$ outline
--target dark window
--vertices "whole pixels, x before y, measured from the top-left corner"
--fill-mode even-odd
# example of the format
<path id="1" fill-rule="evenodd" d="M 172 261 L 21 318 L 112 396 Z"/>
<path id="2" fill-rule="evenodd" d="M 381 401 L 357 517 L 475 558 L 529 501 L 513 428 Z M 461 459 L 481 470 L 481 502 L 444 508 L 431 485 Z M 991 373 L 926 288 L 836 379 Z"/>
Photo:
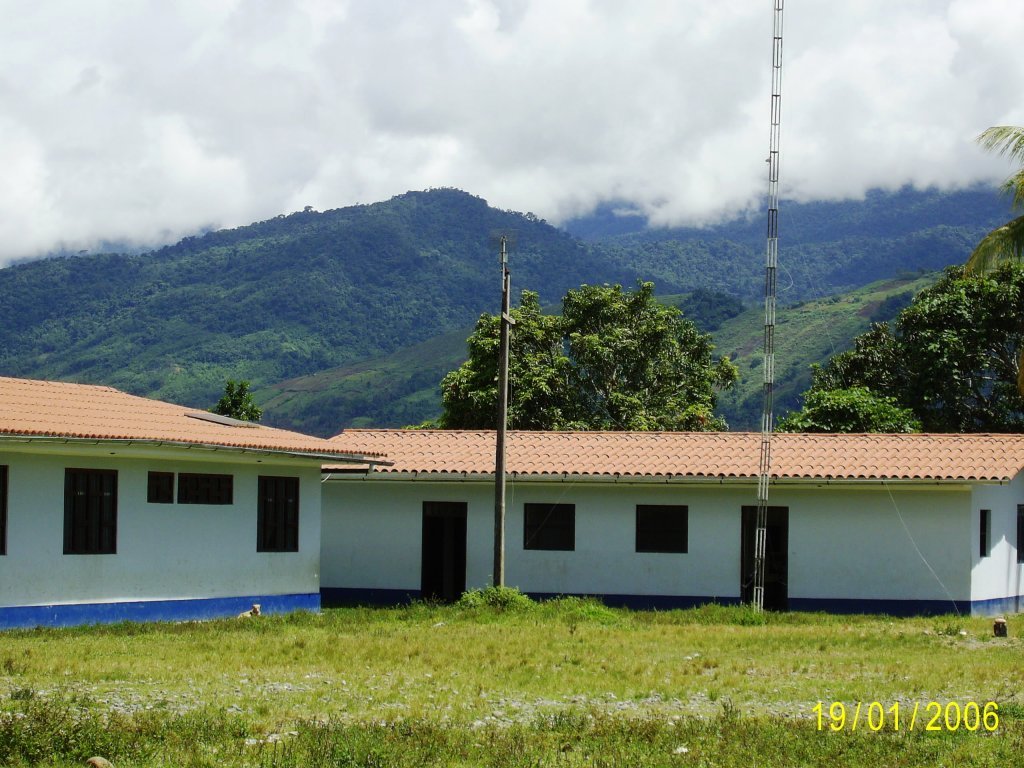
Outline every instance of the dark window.
<path id="1" fill-rule="evenodd" d="M 150 503 L 173 503 L 174 479 L 174 473 L 170 472 L 162 472 L 150 471 L 148 474 L 148 484 L 147 501 Z"/>
<path id="2" fill-rule="evenodd" d="M 684 505 L 636 505 L 636 553 L 686 553 L 688 541 L 688 507 Z"/>
<path id="3" fill-rule="evenodd" d="M 258 531 L 257 552 L 298 552 L 299 504 L 299 479 L 294 477 L 259 476 L 258 481 Z"/>
<path id="4" fill-rule="evenodd" d="M 212 504 L 227 505 L 233 503 L 233 475 L 225 475 L 179 473 L 178 478 L 178 496 L 177 500 L 179 504 Z"/>
<path id="5" fill-rule="evenodd" d="M 1024 505 L 1018 505 L 1017 510 L 1017 563 L 1024 563 Z"/>
<path id="6" fill-rule="evenodd" d="M 117 515 L 117 470 L 74 469 L 68 468 L 65 473 L 65 501 L 64 554 L 112 554 L 116 553 Z"/>
<path id="7" fill-rule="evenodd" d="M 575 547 L 575 504 L 556 504 L 526 503 L 524 507 L 524 550 L 554 550 L 573 551 Z"/>
<path id="8" fill-rule="evenodd" d="M 988 557 L 991 553 L 991 511 L 983 508 L 980 512 L 980 557 Z"/>
<path id="9" fill-rule="evenodd" d="M 0 555 L 6 555 L 6 536 L 7 514 L 8 478 L 8 467 L 4 465 L 0 465 Z"/>

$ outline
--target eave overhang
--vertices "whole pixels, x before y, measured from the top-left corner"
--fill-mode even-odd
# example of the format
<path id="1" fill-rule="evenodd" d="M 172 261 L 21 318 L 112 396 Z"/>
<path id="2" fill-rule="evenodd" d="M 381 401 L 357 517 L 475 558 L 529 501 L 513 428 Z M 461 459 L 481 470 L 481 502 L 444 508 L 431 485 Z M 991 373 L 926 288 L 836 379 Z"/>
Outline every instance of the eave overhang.
<path id="1" fill-rule="evenodd" d="M 378 465 L 391 466 L 391 462 L 379 457 L 337 452 L 312 452 L 279 448 L 268 448 L 248 446 L 239 446 L 158 439 L 132 438 L 99 438 L 49 435 L 0 434 L 0 449 L 10 445 L 49 447 L 66 446 L 80 448 L 91 446 L 124 449 L 163 449 L 210 452 L 244 455 L 255 455 L 305 460 L 318 464 L 326 462 L 337 462 L 371 468 Z"/>

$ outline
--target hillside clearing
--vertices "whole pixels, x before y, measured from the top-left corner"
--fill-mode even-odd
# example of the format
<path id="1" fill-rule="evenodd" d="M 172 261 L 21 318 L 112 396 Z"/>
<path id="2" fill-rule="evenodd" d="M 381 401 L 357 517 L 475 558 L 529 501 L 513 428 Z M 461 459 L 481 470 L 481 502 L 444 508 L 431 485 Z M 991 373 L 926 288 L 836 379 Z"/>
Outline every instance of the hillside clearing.
<path id="1" fill-rule="evenodd" d="M 458 367 L 466 358 L 466 339 L 473 329 L 465 327 L 360 363 L 263 387 L 256 392 L 257 401 L 265 406 L 267 423 L 327 437 L 349 427 L 402 427 L 436 417 L 440 412 L 440 382 L 445 373 Z M 798 407 L 800 394 L 810 386 L 810 366 L 850 347 L 855 336 L 867 330 L 871 322 L 891 319 L 897 311 L 886 312 L 886 302 L 906 298 L 936 282 L 937 273 L 920 276 L 886 279 L 843 294 L 805 301 L 795 305 L 780 305 L 778 316 L 776 387 L 776 416 Z M 734 390 L 720 394 L 717 412 L 723 415 L 733 430 L 756 429 L 760 419 L 763 376 L 761 368 L 764 320 L 763 306 L 757 301 L 740 313 L 723 320 L 711 331 L 718 355 L 729 355 L 740 369 L 740 379 Z M 685 305 L 689 294 L 658 295 L 659 302 L 676 306 Z M 555 305 L 544 312 L 559 312 Z"/>

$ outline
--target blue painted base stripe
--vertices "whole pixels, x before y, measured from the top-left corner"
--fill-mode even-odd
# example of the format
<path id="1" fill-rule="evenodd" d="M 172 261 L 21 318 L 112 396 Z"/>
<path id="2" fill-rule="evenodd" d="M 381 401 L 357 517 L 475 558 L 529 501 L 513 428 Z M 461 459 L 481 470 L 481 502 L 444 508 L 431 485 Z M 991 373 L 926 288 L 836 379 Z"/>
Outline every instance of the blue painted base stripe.
<path id="1" fill-rule="evenodd" d="M 360 605 L 404 605 L 419 597 L 419 591 L 412 589 L 345 588 L 322 588 L 319 594 L 259 595 L 195 599 L 0 607 L 0 629 L 71 626 L 85 624 L 127 621 L 176 621 L 214 619 L 235 616 L 258 602 L 263 613 L 271 614 L 302 610 L 317 612 L 321 606 Z M 882 600 L 827 598 L 789 598 L 789 609 L 796 611 L 818 611 L 846 614 L 854 613 L 885 614 L 896 616 L 939 615 L 958 612 L 969 615 L 991 615 L 1020 612 L 1024 605 L 1024 595 L 974 601 L 955 601 L 943 600 Z M 636 610 L 665 610 L 690 608 L 706 604 L 736 605 L 740 598 L 727 597 L 615 594 L 590 595 L 613 607 L 624 607 Z M 564 596 L 559 593 L 527 592 L 532 599 L 543 600 Z"/>
<path id="2" fill-rule="evenodd" d="M 407 604 L 420 597 L 420 590 L 412 590 L 372 588 L 338 588 L 322 587 L 320 592 L 322 606 L 329 607 L 353 605 L 392 606 Z"/>
<path id="3" fill-rule="evenodd" d="M 961 601 L 922 599 L 907 600 L 895 599 L 819 598 L 799 598 L 789 597 L 789 609 L 795 611 L 824 612 L 836 614 L 881 614 L 895 616 L 922 616 L 951 614 L 956 613 L 971 614 L 972 610 L 970 601 Z"/>
<path id="4" fill-rule="evenodd" d="M 824 612 L 839 614 L 882 614 L 896 616 L 921 616 L 949 614 L 959 612 L 966 615 L 989 615 L 1019 612 L 1024 606 L 1024 595 L 981 601 L 920 599 L 914 600 L 882 599 L 818 598 L 790 598 L 788 608 L 793 611 Z M 737 597 L 687 595 L 573 594 L 578 597 L 594 597 L 610 607 L 622 607 L 638 610 L 666 610 L 691 608 L 707 604 L 738 605 L 741 600 Z M 404 605 L 419 597 L 419 591 L 413 589 L 343 588 L 321 588 L 323 606 L 361 605 Z M 537 600 L 547 600 L 570 594 L 548 592 L 526 592 L 530 597 Z"/>
<path id="5" fill-rule="evenodd" d="M 303 610 L 315 612 L 320 609 L 320 595 L 316 593 L 309 594 L 259 595 L 171 600 L 165 600 L 0 607 L 0 629 L 27 628 L 39 626 L 56 627 L 98 623 L 111 623 L 123 621 L 175 621 L 202 620 L 235 616 L 259 603 L 262 613 L 272 614 Z"/>
<path id="6" fill-rule="evenodd" d="M 679 608 L 688 608 L 710 603 L 729 605 L 739 603 L 739 598 L 723 597 L 644 595 L 624 595 L 614 594 L 592 595 L 566 595 L 561 593 L 527 592 L 527 595 L 536 600 L 547 600 L 562 596 L 593 597 L 612 607 L 625 607 L 641 610 L 665 610 Z M 351 588 L 333 588 L 323 587 L 321 591 L 322 604 L 327 607 L 349 605 L 404 605 L 420 597 L 420 591 L 415 589 Z"/>
<path id="7" fill-rule="evenodd" d="M 820 611 L 843 614 L 859 613 L 864 614 L 884 614 L 896 616 L 918 616 L 941 615 L 959 613 L 965 615 L 988 616 L 1006 613 L 1017 613 L 1024 607 L 1024 596 L 1008 596 L 1008 597 L 974 601 L 966 600 L 932 600 L 926 599 L 912 600 L 873 599 L 803 598 L 790 598 L 789 606 L 792 611 Z"/>
<path id="8" fill-rule="evenodd" d="M 999 598 L 995 598 L 983 600 L 976 600 L 971 602 L 971 611 L 973 615 L 990 616 L 1009 613 L 1017 613 L 1024 609 L 1024 595 L 1017 595 Z"/>

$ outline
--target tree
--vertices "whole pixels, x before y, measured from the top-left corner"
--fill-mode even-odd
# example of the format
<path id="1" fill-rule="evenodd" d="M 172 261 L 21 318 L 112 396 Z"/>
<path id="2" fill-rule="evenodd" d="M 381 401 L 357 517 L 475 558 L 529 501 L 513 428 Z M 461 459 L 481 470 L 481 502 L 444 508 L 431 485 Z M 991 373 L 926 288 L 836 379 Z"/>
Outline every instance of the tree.
<path id="1" fill-rule="evenodd" d="M 226 383 L 224 393 L 211 412 L 245 421 L 259 422 L 262 416 L 262 409 L 257 406 L 249 389 L 250 383 L 244 380 L 236 381 L 229 379 Z"/>
<path id="2" fill-rule="evenodd" d="M 778 432 L 856 433 L 878 432 L 883 433 L 901 433 L 920 432 L 923 426 L 910 409 L 898 406 L 894 398 L 877 395 L 866 387 L 856 387 L 848 389 L 838 389 L 811 391 L 806 394 L 803 410 L 789 414 L 777 424 Z"/>
<path id="3" fill-rule="evenodd" d="M 872 323 L 868 331 L 854 339 L 854 348 L 833 356 L 824 366 L 812 363 L 812 391 L 834 390 L 868 386 L 879 392 L 892 392 L 898 388 L 905 373 L 899 344 L 887 323 Z"/>
<path id="4" fill-rule="evenodd" d="M 621 286 L 585 286 L 568 292 L 563 301 L 563 332 L 569 345 L 572 392 L 578 403 L 584 428 L 620 430 L 703 430 L 726 429 L 725 421 L 713 415 L 717 390 L 731 387 L 738 377 L 737 369 L 726 357 L 713 362 L 711 336 L 698 330 L 678 309 L 659 304 L 653 294 L 653 283 L 640 283 L 636 292 L 624 292 Z"/>
<path id="5" fill-rule="evenodd" d="M 564 394 L 569 385 L 568 370 L 569 361 L 563 349 L 560 317 L 542 314 L 537 293 L 523 290 L 520 305 L 509 312 L 515 323 L 510 339 L 509 372 L 510 389 L 508 422 L 511 427 L 521 429 L 566 429 L 575 416 L 563 410 L 570 404 Z M 468 339 L 468 360 L 459 368 L 447 374 L 441 382 L 443 413 L 437 422 L 423 425 L 451 429 L 495 428 L 497 419 L 498 389 L 497 377 L 500 327 L 498 316 L 484 314 L 479 319 L 473 332 Z"/>
<path id="6" fill-rule="evenodd" d="M 1019 216 L 994 230 L 984 237 L 974 249 L 966 264 L 968 270 L 974 272 L 984 272 L 993 268 L 997 265 L 1009 261 L 1020 262 L 1024 254 L 1024 216 Z M 1007 178 L 1002 187 L 1003 191 L 1011 197 L 1013 209 L 1024 210 L 1024 127 L 1010 126 L 997 126 L 987 129 L 977 139 L 987 151 L 996 151 L 1000 156 L 1006 155 L 1022 164 L 1022 168 Z M 1024 349 L 1017 363 L 1018 368 L 1017 391 L 1024 395 Z"/>
<path id="7" fill-rule="evenodd" d="M 873 395 L 889 398 L 900 408 L 909 409 L 927 431 L 943 432 L 1020 431 L 1024 428 L 1024 400 L 1017 388 L 1020 352 L 1024 347 L 1024 264 L 1006 263 L 986 274 L 968 273 L 964 267 L 949 267 L 935 286 L 920 292 L 896 320 L 894 329 L 879 323 L 855 340 L 855 349 L 835 356 L 825 365 L 814 370 L 811 389 L 805 395 L 805 408 L 787 424 L 811 418 L 808 409 L 814 407 L 822 393 L 866 387 Z"/>
<path id="8" fill-rule="evenodd" d="M 702 333 L 675 308 L 660 305 L 653 296 L 653 283 L 641 283 L 635 291 L 624 291 L 621 286 L 585 286 L 569 291 L 564 298 L 562 317 L 542 314 L 536 294 L 524 290 L 520 307 L 511 311 L 515 324 L 511 335 L 509 426 L 516 429 L 695 430 L 725 429 L 725 421 L 713 414 L 717 391 L 733 386 L 738 372 L 728 358 L 712 359 L 711 335 Z M 497 411 L 497 370 L 499 327 L 497 316 L 482 315 L 468 341 L 469 359 L 458 369 L 448 374 L 441 383 L 443 412 L 437 424 L 443 428 L 495 428 Z"/>
<path id="9" fill-rule="evenodd" d="M 1019 216 L 994 230 L 984 237 L 975 248 L 967 262 L 967 270 L 984 272 L 1007 260 L 1020 261 L 1024 255 L 1024 216 Z M 1024 210 L 1024 127 L 1010 126 L 996 126 L 987 129 L 977 139 L 986 150 L 1005 156 L 1022 164 L 1022 168 L 1010 176 L 1001 187 L 1011 198 L 1014 209 Z"/>

